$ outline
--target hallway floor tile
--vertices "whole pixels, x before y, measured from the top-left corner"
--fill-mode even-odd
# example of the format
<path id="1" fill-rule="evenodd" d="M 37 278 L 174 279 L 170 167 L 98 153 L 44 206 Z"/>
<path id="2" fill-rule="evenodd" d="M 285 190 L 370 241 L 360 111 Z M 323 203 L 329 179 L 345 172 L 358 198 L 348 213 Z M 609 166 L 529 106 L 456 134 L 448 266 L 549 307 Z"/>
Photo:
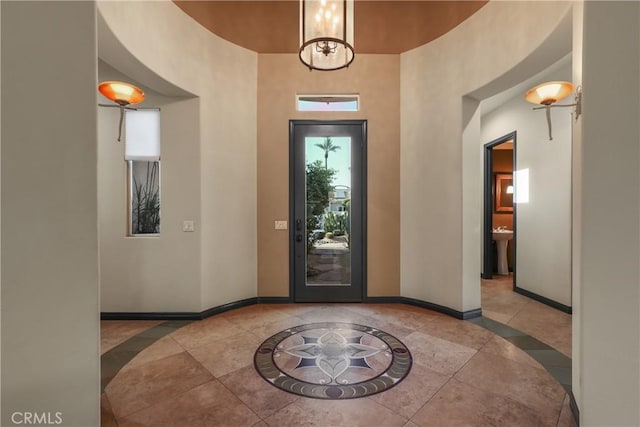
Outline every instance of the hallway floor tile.
<path id="1" fill-rule="evenodd" d="M 474 322 L 457 320 L 433 311 L 402 304 L 262 304 L 231 311 L 200 321 L 172 325 L 164 331 L 152 332 L 162 322 L 102 321 L 103 369 L 111 369 L 111 374 L 103 377 L 107 384 L 102 399 L 102 426 L 327 426 L 485 426 L 489 425 L 520 426 L 575 426 L 565 389 L 539 362 L 546 360 L 553 368 L 564 369 L 571 360 L 551 349 L 555 343 L 563 354 L 570 355 L 571 317 L 513 293 L 503 284 L 490 283 L 481 290 L 486 317 Z M 411 352 L 414 364 L 407 378 L 388 391 L 359 399 L 321 400 L 297 396 L 275 388 L 257 374 L 253 365 L 254 352 L 266 338 L 289 327 L 316 322 L 347 322 L 372 326 L 392 334 L 403 342 Z M 530 348 L 525 334 L 518 326 L 530 331 Z M 130 353 L 140 345 L 149 345 L 137 353 Z"/>

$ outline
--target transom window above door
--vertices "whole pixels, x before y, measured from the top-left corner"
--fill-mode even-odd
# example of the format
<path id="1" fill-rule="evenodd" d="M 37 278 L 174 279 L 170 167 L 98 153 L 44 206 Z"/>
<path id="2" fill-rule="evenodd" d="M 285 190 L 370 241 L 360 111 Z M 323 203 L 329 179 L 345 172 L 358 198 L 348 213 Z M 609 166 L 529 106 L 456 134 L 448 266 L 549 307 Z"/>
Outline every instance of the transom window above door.
<path id="1" fill-rule="evenodd" d="M 298 111 L 315 111 L 338 112 L 354 112 L 359 111 L 359 94 L 340 94 L 302 95 L 300 94 L 296 96 L 296 107 Z"/>

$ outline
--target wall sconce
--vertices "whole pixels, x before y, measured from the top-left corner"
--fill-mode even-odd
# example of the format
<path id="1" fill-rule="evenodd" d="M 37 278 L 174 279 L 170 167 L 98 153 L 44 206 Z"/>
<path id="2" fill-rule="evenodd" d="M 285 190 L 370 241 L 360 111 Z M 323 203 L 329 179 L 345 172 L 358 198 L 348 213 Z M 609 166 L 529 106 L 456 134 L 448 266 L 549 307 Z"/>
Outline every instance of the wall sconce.
<path id="1" fill-rule="evenodd" d="M 552 140 L 552 130 L 550 113 L 551 107 L 575 107 L 575 120 L 581 115 L 581 100 L 582 90 L 581 85 L 577 87 L 573 104 L 555 104 L 555 103 L 571 94 L 573 90 L 573 86 L 570 82 L 558 81 L 552 81 L 538 85 L 526 92 L 525 99 L 529 102 L 542 105 L 542 107 L 534 107 L 533 110 L 545 109 L 549 132 L 549 140 Z"/>
<path id="2" fill-rule="evenodd" d="M 300 40 L 299 59 L 311 70 L 330 71 L 348 67 L 354 59 L 355 55 L 353 46 L 354 34 L 353 28 L 354 16 L 354 0 L 300 0 Z"/>
<path id="3" fill-rule="evenodd" d="M 118 105 L 104 104 L 97 104 L 102 107 L 114 107 L 120 109 L 119 132 L 117 142 L 121 141 L 122 128 L 124 116 L 124 110 L 138 110 L 128 105 L 142 102 L 145 98 L 143 91 L 139 88 L 131 84 L 118 81 L 106 81 L 99 84 L 98 88 L 99 92 L 107 98 L 116 103 Z"/>

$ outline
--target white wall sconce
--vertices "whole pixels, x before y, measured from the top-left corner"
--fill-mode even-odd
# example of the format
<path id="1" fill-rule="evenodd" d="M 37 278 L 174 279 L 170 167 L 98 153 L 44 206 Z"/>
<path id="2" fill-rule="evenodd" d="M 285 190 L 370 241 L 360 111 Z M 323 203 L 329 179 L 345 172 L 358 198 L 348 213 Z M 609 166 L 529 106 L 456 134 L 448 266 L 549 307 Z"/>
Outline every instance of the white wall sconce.
<path id="1" fill-rule="evenodd" d="M 575 107 L 574 111 L 576 121 L 581 113 L 581 101 L 582 89 L 580 85 L 576 88 L 574 100 L 574 104 L 554 104 L 559 100 L 563 99 L 573 92 L 573 83 L 562 81 L 552 81 L 538 85 L 526 92 L 525 99 L 530 103 L 543 105 L 540 107 L 534 107 L 533 110 L 545 109 L 549 132 L 549 140 L 552 140 L 552 129 L 550 112 L 552 107 Z"/>
<path id="2" fill-rule="evenodd" d="M 354 34 L 354 0 L 300 0 L 300 42 L 299 57 L 303 64 L 311 70 L 331 71 L 347 67 L 353 62 L 355 55 L 353 46 Z"/>
<path id="3" fill-rule="evenodd" d="M 106 104 L 97 104 L 102 107 L 114 107 L 120 109 L 119 132 L 117 142 L 121 141 L 122 128 L 124 116 L 124 110 L 138 110 L 128 105 L 132 104 L 136 104 L 144 101 L 145 95 L 141 89 L 129 83 L 117 81 L 106 81 L 99 84 L 98 89 L 100 93 L 110 100 L 116 103 L 118 105 Z"/>

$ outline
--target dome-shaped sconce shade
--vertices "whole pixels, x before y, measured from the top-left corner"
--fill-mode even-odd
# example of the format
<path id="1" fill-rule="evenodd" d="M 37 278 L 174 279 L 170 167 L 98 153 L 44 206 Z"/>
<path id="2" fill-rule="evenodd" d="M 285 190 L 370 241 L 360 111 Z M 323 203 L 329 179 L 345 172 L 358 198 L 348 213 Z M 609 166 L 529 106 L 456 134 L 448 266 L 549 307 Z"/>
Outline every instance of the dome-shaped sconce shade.
<path id="1" fill-rule="evenodd" d="M 573 86 L 570 82 L 562 81 L 552 81 L 538 85 L 526 92 L 525 97 L 526 100 L 534 104 L 550 105 L 564 98 L 573 92 Z"/>
<path id="2" fill-rule="evenodd" d="M 136 104 L 142 102 L 145 98 L 143 91 L 139 88 L 129 83 L 117 81 L 106 81 L 99 84 L 98 89 L 101 94 L 110 100 L 116 103 L 118 105 L 108 104 L 97 104 L 102 107 L 112 107 L 119 108 L 120 114 L 118 140 L 119 142 L 121 139 L 123 122 L 124 118 L 124 110 L 136 110 L 136 108 L 128 107 L 129 104 Z"/>
<path id="3" fill-rule="evenodd" d="M 126 105 L 140 103 L 145 99 L 145 95 L 141 89 L 131 84 L 118 81 L 106 81 L 99 84 L 98 88 L 99 92 L 107 98 L 121 105 Z"/>
<path id="4" fill-rule="evenodd" d="M 549 133 L 549 140 L 552 140 L 551 108 L 556 107 L 575 107 L 574 116 L 576 120 L 581 115 L 581 97 L 582 93 L 581 86 L 578 86 L 575 95 L 575 103 L 571 104 L 556 104 L 556 102 L 566 97 L 573 92 L 574 87 L 572 83 L 564 81 L 552 81 L 538 85 L 526 92 L 525 97 L 526 101 L 536 104 L 543 105 L 539 107 L 534 107 L 533 110 L 545 109 Z"/>

